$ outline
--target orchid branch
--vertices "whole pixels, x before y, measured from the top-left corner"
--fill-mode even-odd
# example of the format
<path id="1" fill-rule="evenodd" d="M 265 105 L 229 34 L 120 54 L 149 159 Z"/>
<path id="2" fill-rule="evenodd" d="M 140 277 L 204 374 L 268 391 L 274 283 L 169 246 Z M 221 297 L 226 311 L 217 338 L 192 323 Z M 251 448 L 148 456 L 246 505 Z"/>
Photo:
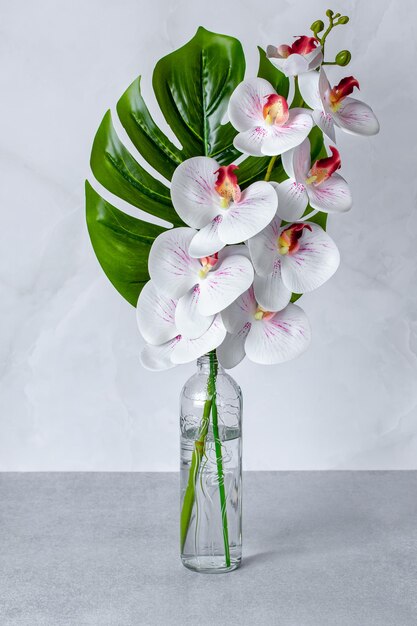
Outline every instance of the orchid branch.
<path id="1" fill-rule="evenodd" d="M 310 28 L 312 30 L 315 37 L 321 45 L 324 58 L 325 47 L 325 43 L 328 36 L 333 29 L 334 28 L 339 25 L 346 25 L 349 21 L 349 16 L 343 16 L 339 13 L 334 13 L 331 9 L 327 9 L 326 14 L 330 23 L 320 38 L 319 33 L 324 30 L 324 24 L 322 20 L 318 20 L 313 23 Z M 351 53 L 347 50 L 341 50 L 336 56 L 334 61 L 323 61 L 322 65 L 332 65 L 347 66 L 351 59 Z"/>

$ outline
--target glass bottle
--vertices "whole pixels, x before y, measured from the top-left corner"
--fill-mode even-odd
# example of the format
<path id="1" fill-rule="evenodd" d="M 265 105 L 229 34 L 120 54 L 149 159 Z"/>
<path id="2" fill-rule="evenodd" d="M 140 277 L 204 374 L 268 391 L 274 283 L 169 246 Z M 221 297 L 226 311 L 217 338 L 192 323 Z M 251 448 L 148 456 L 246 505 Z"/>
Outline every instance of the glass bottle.
<path id="1" fill-rule="evenodd" d="M 180 409 L 181 457 L 180 477 L 181 489 L 181 560 L 186 567 L 198 572 L 217 573 L 231 571 L 239 567 L 241 560 L 241 531 L 242 471 L 241 461 L 242 443 L 241 438 L 242 396 L 240 388 L 231 376 L 218 364 L 215 350 L 197 360 L 197 371 L 185 384 L 181 392 Z"/>

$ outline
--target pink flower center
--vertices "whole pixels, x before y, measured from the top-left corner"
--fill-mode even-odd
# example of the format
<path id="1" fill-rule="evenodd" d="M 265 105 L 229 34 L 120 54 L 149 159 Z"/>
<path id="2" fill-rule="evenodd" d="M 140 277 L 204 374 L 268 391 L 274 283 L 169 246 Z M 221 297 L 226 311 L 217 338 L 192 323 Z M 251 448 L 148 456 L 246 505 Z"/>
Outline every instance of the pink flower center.
<path id="1" fill-rule="evenodd" d="M 263 116 L 267 124 L 281 126 L 287 122 L 289 115 L 288 103 L 284 97 L 277 94 L 272 94 L 265 96 L 266 102 L 263 108 Z"/>
<path id="2" fill-rule="evenodd" d="M 318 160 L 315 162 L 308 173 L 308 177 L 305 182 L 309 184 L 314 184 L 314 186 L 318 186 L 327 179 L 337 170 L 341 167 L 341 161 L 339 151 L 333 146 L 329 146 L 332 153 L 331 156 Z"/>
<path id="3" fill-rule="evenodd" d="M 256 310 L 254 314 L 254 318 L 257 320 L 264 320 L 266 321 L 272 318 L 275 314 L 275 312 L 271 312 L 267 311 L 260 306 L 258 305 Z"/>
<path id="4" fill-rule="evenodd" d="M 217 264 L 218 260 L 218 253 L 217 253 L 212 254 L 212 255 L 200 258 L 199 260 L 201 264 L 202 267 L 199 273 L 200 278 L 205 278 L 211 269 Z"/>
<path id="5" fill-rule="evenodd" d="M 278 250 L 281 255 L 285 255 L 287 254 L 291 255 L 295 253 L 299 250 L 300 245 L 299 241 L 302 236 L 304 229 L 312 230 L 310 225 L 302 223 L 296 223 L 284 229 L 281 233 L 278 239 Z"/>
<path id="6" fill-rule="evenodd" d="M 231 201 L 238 203 L 241 197 L 241 191 L 237 181 L 237 177 L 234 172 L 238 169 L 238 166 L 232 164 L 228 166 L 222 166 L 214 173 L 218 175 L 215 185 L 215 190 L 222 197 L 221 204 L 222 208 L 228 208 Z"/>
<path id="7" fill-rule="evenodd" d="M 337 86 L 335 86 L 330 90 L 329 95 L 329 101 L 330 107 L 334 113 L 339 109 L 342 103 L 343 99 L 352 93 L 354 88 L 357 87 L 359 90 L 359 84 L 356 78 L 350 76 L 342 79 Z"/>
<path id="8" fill-rule="evenodd" d="M 316 49 L 319 43 L 318 39 L 314 37 L 302 36 L 298 36 L 292 46 L 286 45 L 281 45 L 277 47 L 278 53 L 284 58 L 288 58 L 291 54 L 295 54 L 306 55 Z"/>

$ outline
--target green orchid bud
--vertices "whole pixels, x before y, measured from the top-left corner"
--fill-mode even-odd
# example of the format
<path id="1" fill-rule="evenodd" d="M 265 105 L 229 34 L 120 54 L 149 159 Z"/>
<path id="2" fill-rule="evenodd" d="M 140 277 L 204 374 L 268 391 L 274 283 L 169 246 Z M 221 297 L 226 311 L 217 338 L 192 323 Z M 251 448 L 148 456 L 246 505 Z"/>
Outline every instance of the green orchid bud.
<path id="1" fill-rule="evenodd" d="M 349 17 L 347 16 L 343 16 L 339 18 L 338 23 L 339 24 L 347 24 L 349 21 Z"/>
<path id="2" fill-rule="evenodd" d="M 330 18 L 333 17 L 334 12 L 330 9 L 329 8 L 326 12 L 326 16 Z"/>
<path id="3" fill-rule="evenodd" d="M 315 35 L 320 32 L 323 31 L 324 27 L 324 24 L 322 20 L 316 20 L 311 26 L 310 28 L 313 32 Z"/>
<path id="4" fill-rule="evenodd" d="M 336 55 L 335 60 L 336 64 L 340 66 L 344 66 L 348 65 L 351 59 L 351 55 L 350 51 L 346 50 L 342 50 Z"/>

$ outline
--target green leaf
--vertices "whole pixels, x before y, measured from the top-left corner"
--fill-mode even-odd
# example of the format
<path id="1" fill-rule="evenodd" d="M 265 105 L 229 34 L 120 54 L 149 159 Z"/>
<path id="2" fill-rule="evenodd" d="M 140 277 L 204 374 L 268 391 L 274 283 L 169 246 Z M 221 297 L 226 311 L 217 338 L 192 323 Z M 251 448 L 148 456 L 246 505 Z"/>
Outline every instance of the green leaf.
<path id="1" fill-rule="evenodd" d="M 266 80 L 273 86 L 277 93 L 286 98 L 288 97 L 289 87 L 289 79 L 269 61 L 264 50 L 258 46 L 259 56 L 259 60 L 258 77 L 264 78 Z"/>
<path id="2" fill-rule="evenodd" d="M 159 107 L 181 146 L 177 147 L 156 124 L 142 95 L 140 77 L 129 86 L 117 103 L 117 111 L 120 121 L 130 140 L 146 162 L 144 167 L 139 163 L 117 135 L 109 110 L 105 115 L 95 136 L 91 157 L 91 168 L 96 179 L 112 193 L 145 212 L 177 226 L 184 225 L 171 204 L 169 188 L 154 176 L 155 170 L 169 182 L 176 167 L 185 159 L 201 155 L 212 156 L 222 164 L 228 164 L 241 155 L 232 145 L 236 132 L 230 123 L 221 124 L 226 113 L 230 96 L 235 88 L 244 78 L 245 60 L 241 44 L 237 39 L 209 32 L 200 27 L 190 42 L 160 60 L 154 70 L 152 84 Z M 125 298 L 134 305 L 141 288 L 148 278 L 147 269 L 147 258 L 152 241 L 163 229 L 126 215 L 105 201 L 87 184 L 86 191 L 88 228 L 96 255 L 107 276 Z M 262 163 L 249 162 L 242 168 L 244 177 L 251 180 L 261 175 L 266 168 L 268 159 L 258 159 Z M 138 258 L 134 261 L 134 250 L 138 250 Z M 144 236 L 138 248 L 138 236 Z"/>
<path id="3" fill-rule="evenodd" d="M 87 225 L 94 251 L 104 272 L 117 290 L 131 305 L 136 306 L 138 296 L 144 284 L 149 280 L 148 267 L 148 257 L 150 248 L 155 238 L 166 229 L 132 217 L 119 210 L 106 201 L 94 190 L 87 180 L 85 185 L 86 197 L 86 209 Z"/>
<path id="4" fill-rule="evenodd" d="M 141 94 L 140 82 L 142 77 L 138 77 L 129 87 L 117 103 L 117 111 L 121 122 L 132 142 L 148 163 L 169 180 L 171 180 L 174 170 L 184 159 L 182 152 L 171 142 L 155 123 Z"/>
<path id="5" fill-rule="evenodd" d="M 167 122 L 183 146 L 184 159 L 201 154 L 216 158 L 220 163 L 229 162 L 241 154 L 232 146 L 236 132 L 229 122 L 222 126 L 222 120 L 227 110 L 229 98 L 236 87 L 244 78 L 245 62 L 242 46 L 237 39 L 212 33 L 200 27 L 193 39 L 184 46 L 161 59 L 156 65 L 153 76 L 153 86 L 158 103 Z"/>
<path id="6" fill-rule="evenodd" d="M 140 209 L 177 225 L 183 224 L 172 206 L 169 189 L 145 170 L 132 156 L 119 139 L 113 126 L 110 110 L 105 115 L 95 137 L 93 145 L 90 164 L 93 172 L 97 180 L 110 191 Z"/>

